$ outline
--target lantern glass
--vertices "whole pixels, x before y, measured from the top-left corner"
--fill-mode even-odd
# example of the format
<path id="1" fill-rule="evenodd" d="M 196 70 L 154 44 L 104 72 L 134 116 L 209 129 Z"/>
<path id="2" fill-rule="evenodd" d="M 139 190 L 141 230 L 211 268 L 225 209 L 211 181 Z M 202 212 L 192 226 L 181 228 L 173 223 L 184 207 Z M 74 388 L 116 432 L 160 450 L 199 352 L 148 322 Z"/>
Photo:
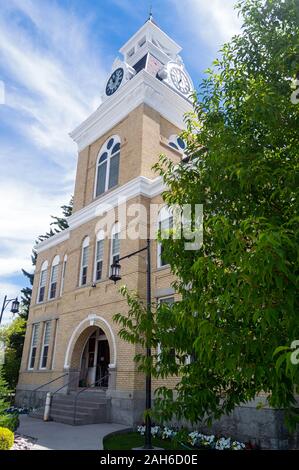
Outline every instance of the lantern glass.
<path id="1" fill-rule="evenodd" d="M 12 302 L 11 309 L 11 313 L 15 314 L 19 312 L 19 304 L 20 304 L 17 298 Z"/>
<path id="2" fill-rule="evenodd" d="M 117 261 L 111 265 L 111 274 L 109 278 L 111 280 L 115 283 L 120 280 L 121 280 L 121 276 L 120 272 L 121 268 L 121 266 Z"/>

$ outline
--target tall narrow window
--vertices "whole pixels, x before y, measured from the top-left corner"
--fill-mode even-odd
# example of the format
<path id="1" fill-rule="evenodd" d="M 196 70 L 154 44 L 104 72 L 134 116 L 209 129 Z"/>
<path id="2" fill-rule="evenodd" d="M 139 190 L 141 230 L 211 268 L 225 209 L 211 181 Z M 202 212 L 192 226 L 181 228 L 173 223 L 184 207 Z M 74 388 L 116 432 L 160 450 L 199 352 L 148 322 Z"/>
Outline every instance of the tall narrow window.
<path id="1" fill-rule="evenodd" d="M 58 272 L 60 259 L 59 256 L 55 256 L 52 263 L 50 280 L 49 295 L 49 299 L 54 299 L 56 296 L 57 292 L 57 288 Z"/>
<path id="2" fill-rule="evenodd" d="M 160 235 L 162 239 L 166 239 L 170 237 L 170 233 L 169 233 L 173 226 L 173 217 L 168 207 L 164 206 L 161 210 L 159 214 L 158 225 Z M 158 267 L 162 267 L 167 265 L 168 263 L 165 258 L 163 254 L 163 246 L 161 242 L 158 242 L 157 247 L 157 252 L 158 256 L 157 263 Z"/>
<path id="3" fill-rule="evenodd" d="M 51 321 L 46 321 L 44 327 L 43 343 L 42 346 L 41 357 L 40 368 L 44 370 L 47 366 L 48 355 L 49 349 L 51 330 Z"/>
<path id="4" fill-rule="evenodd" d="M 98 232 L 96 241 L 95 262 L 94 280 L 99 282 L 102 278 L 103 272 L 103 264 L 104 244 L 104 233 L 102 230 Z"/>
<path id="5" fill-rule="evenodd" d="M 101 149 L 99 153 L 97 164 L 97 170 L 95 188 L 95 197 L 99 196 L 108 190 L 114 187 L 118 184 L 119 173 L 120 151 L 120 138 L 117 136 L 111 136 L 105 143 Z"/>
<path id="6" fill-rule="evenodd" d="M 185 142 L 180 136 L 176 135 L 171 135 L 169 138 L 169 146 L 173 147 L 174 148 L 181 153 L 184 153 L 185 149 L 186 151 L 187 146 Z"/>
<path id="7" fill-rule="evenodd" d="M 32 329 L 32 334 L 30 351 L 29 358 L 29 364 L 28 368 L 30 369 L 34 369 L 36 356 L 37 350 L 38 340 L 39 328 L 39 324 L 33 324 Z"/>
<path id="8" fill-rule="evenodd" d="M 67 255 L 64 256 L 64 257 L 62 269 L 61 279 L 60 292 L 60 297 L 63 293 L 64 287 L 64 283 L 66 271 L 67 257 Z"/>
<path id="9" fill-rule="evenodd" d="M 39 303 L 43 302 L 45 297 L 45 293 L 47 278 L 48 261 L 44 261 L 41 267 L 40 275 L 40 279 L 38 292 L 37 301 Z"/>
<path id="10" fill-rule="evenodd" d="M 88 261 L 89 255 L 89 237 L 86 237 L 83 242 L 82 247 L 81 259 L 80 278 L 80 285 L 83 286 L 87 284 Z"/>
<path id="11" fill-rule="evenodd" d="M 113 228 L 111 235 L 111 251 L 110 262 L 110 266 L 116 262 L 117 262 L 120 256 L 120 227 L 119 223 L 116 223 Z"/>

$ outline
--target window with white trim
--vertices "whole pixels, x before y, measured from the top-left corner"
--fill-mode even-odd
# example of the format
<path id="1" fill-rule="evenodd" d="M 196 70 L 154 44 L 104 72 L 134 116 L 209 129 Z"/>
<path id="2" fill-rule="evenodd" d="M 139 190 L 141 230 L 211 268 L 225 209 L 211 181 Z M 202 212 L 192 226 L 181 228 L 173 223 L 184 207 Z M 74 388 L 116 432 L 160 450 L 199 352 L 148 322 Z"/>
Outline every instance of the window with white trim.
<path id="1" fill-rule="evenodd" d="M 37 303 L 41 303 L 44 301 L 45 297 L 45 293 L 47 280 L 47 276 L 48 262 L 46 261 L 44 261 L 41 267 L 40 276 L 39 288 L 38 290 Z"/>
<path id="2" fill-rule="evenodd" d="M 104 245 L 104 233 L 102 230 L 97 233 L 96 243 L 95 258 L 94 279 L 95 283 L 96 282 L 101 280 L 103 275 L 103 265 Z"/>
<path id="3" fill-rule="evenodd" d="M 40 369 L 46 369 L 47 367 L 50 340 L 51 332 L 51 321 L 46 321 L 44 327 L 43 342 L 42 347 L 40 365 Z"/>
<path id="4" fill-rule="evenodd" d="M 118 184 L 119 174 L 120 152 L 120 144 L 121 142 L 119 137 L 115 135 L 109 138 L 102 147 L 100 151 L 98 156 L 96 173 L 95 190 L 95 197 L 99 196 L 104 193 L 108 190 L 114 187 Z"/>
<path id="5" fill-rule="evenodd" d="M 181 153 L 183 154 L 185 151 L 187 147 L 187 146 L 184 140 L 179 136 L 174 134 L 169 137 L 168 145 L 175 149 Z"/>
<path id="6" fill-rule="evenodd" d="M 60 297 L 63 293 L 64 288 L 64 284 L 66 269 L 67 259 L 67 255 L 64 256 L 64 257 L 62 269 L 61 279 L 60 292 Z"/>
<path id="7" fill-rule="evenodd" d="M 111 237 L 111 245 L 110 264 L 110 268 L 111 270 L 111 265 L 115 263 L 119 260 L 120 256 L 120 227 L 119 223 L 116 223 L 113 228 L 112 230 Z"/>
<path id="8" fill-rule="evenodd" d="M 158 228 L 160 235 L 162 239 L 168 239 L 170 236 L 170 231 L 173 227 L 173 216 L 168 207 L 166 206 L 160 210 L 158 220 Z M 168 265 L 168 263 L 163 255 L 163 247 L 162 243 L 158 241 L 157 246 L 157 264 L 158 268 Z"/>
<path id="9" fill-rule="evenodd" d="M 51 268 L 50 284 L 49 289 L 49 300 L 54 299 L 56 296 L 57 290 L 58 272 L 60 259 L 58 255 L 53 259 L 53 260 Z"/>
<path id="10" fill-rule="evenodd" d="M 37 352 L 38 341 L 39 331 L 39 323 L 38 325 L 37 323 L 32 325 L 32 331 L 31 344 L 29 358 L 29 362 L 28 369 L 34 369 Z"/>
<path id="11" fill-rule="evenodd" d="M 80 276 L 80 283 L 79 281 L 80 286 L 83 286 L 87 284 L 88 263 L 89 255 L 89 237 L 86 237 L 83 242 L 82 245 L 81 259 Z"/>

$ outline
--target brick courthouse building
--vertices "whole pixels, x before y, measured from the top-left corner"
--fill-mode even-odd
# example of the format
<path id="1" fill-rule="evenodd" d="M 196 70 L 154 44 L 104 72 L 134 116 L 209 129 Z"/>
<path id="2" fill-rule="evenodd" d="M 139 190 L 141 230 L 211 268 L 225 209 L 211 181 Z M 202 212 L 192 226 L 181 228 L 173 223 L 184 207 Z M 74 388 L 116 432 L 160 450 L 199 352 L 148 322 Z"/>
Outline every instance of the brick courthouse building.
<path id="1" fill-rule="evenodd" d="M 156 232 L 160 224 L 167 223 L 170 216 L 162 201 L 163 183 L 151 168 L 162 152 L 178 163 L 184 157 L 184 142 L 178 137 L 184 126 L 184 114 L 192 110 L 189 98 L 193 85 L 180 56 L 181 48 L 150 19 L 120 50 L 123 59 L 116 58 L 107 82 L 100 107 L 72 132 L 71 136 L 78 146 L 78 160 L 74 196 L 74 206 L 68 229 L 38 244 L 36 249 L 38 253 L 31 305 L 16 396 L 17 404 L 43 403 L 47 391 L 54 393 L 51 416 L 55 420 L 73 424 L 110 421 L 132 425 L 141 421 L 145 398 L 144 376 L 137 372 L 134 360 L 138 347 L 127 343 L 118 337 L 118 327 L 112 320 L 114 313 L 127 311 L 127 304 L 109 277 L 112 261 L 144 247 L 148 236 Z M 270 409 L 262 395 L 257 400 L 239 407 L 229 416 L 214 424 L 214 430 L 243 440 L 256 439 L 267 447 L 280 448 L 289 446 L 289 438 L 282 424 L 282 412 Z M 163 259 L 159 243 L 152 241 L 152 301 L 174 302 L 175 294 L 171 285 L 174 279 Z M 122 282 L 142 297 L 146 297 L 146 257 L 142 254 L 122 261 Z M 127 229 L 133 220 L 137 236 L 128 236 Z M 136 216 L 135 207 L 144 208 L 143 214 Z M 175 384 L 178 379 L 172 378 L 165 381 L 170 385 Z M 256 410 L 256 404 L 263 401 L 264 409 Z M 149 217 L 151 207 L 161 206 Z M 153 389 L 162 383 L 153 380 Z"/>
<path id="2" fill-rule="evenodd" d="M 118 327 L 111 319 L 116 312 L 125 312 L 128 306 L 109 277 L 112 260 L 143 247 L 150 232 L 149 220 L 141 214 L 137 224 L 138 237 L 127 237 L 126 228 L 137 218 L 134 209 L 139 204 L 150 215 L 150 205 L 162 203 L 163 181 L 153 172 L 152 167 L 162 152 L 178 162 L 183 158 L 184 143 L 178 136 L 184 126 L 184 114 L 192 109 L 188 99 L 193 87 L 191 80 L 179 55 L 181 48 L 150 20 L 119 50 L 124 59 L 116 59 L 109 77 L 100 107 L 71 133 L 79 151 L 74 196 L 74 206 L 68 229 L 38 244 L 36 249 L 38 253 L 31 305 L 17 392 L 17 402 L 22 402 L 36 394 L 35 390 L 39 387 L 39 396 L 67 385 L 55 395 L 52 412 L 54 419 L 72 422 L 67 415 L 62 396 L 69 390 L 90 386 L 92 391 L 86 399 L 101 402 L 102 408 L 99 419 L 131 424 L 141 419 L 144 403 L 144 376 L 136 371 L 134 359 L 136 347 L 121 340 L 118 335 Z M 152 241 L 152 300 L 173 302 L 175 293 L 171 287 L 172 278 L 169 267 L 163 261 L 158 243 Z M 142 254 L 122 261 L 122 280 L 130 289 L 138 292 L 141 297 L 145 297 L 146 275 L 146 257 Z M 170 216 L 164 207 L 152 222 L 152 232 Z M 122 206 L 126 208 L 127 216 L 124 222 L 120 213 Z M 82 421 L 86 418 L 82 410 Z"/>

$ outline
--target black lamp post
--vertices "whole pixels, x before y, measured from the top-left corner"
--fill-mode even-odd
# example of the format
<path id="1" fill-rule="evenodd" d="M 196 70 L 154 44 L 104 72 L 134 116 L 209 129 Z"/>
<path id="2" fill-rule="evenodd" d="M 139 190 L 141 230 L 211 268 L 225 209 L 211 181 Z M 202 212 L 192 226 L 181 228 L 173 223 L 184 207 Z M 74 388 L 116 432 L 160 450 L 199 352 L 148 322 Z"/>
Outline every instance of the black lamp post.
<path id="1" fill-rule="evenodd" d="M 151 303 L 151 260 L 150 239 L 147 239 L 147 245 L 143 248 L 130 254 L 120 258 L 111 265 L 111 273 L 110 278 L 115 283 L 121 279 L 121 273 L 120 275 L 121 266 L 119 263 L 121 260 L 129 258 L 144 251 L 147 251 L 147 313 L 149 320 L 152 320 Z M 152 445 L 151 432 L 151 419 L 149 413 L 151 409 L 151 373 L 147 371 L 146 378 L 146 419 L 145 442 L 144 449 L 153 449 Z M 149 344 L 147 344 L 146 351 L 146 356 L 149 360 L 151 357 L 151 348 Z"/>
<path id="2" fill-rule="evenodd" d="M 13 299 L 7 299 L 7 295 L 5 295 L 1 311 L 0 320 L 0 326 L 2 320 L 3 314 L 7 306 L 10 302 L 12 303 L 11 308 L 11 313 L 15 314 L 19 312 L 19 308 L 20 302 L 19 302 L 17 297 Z"/>

